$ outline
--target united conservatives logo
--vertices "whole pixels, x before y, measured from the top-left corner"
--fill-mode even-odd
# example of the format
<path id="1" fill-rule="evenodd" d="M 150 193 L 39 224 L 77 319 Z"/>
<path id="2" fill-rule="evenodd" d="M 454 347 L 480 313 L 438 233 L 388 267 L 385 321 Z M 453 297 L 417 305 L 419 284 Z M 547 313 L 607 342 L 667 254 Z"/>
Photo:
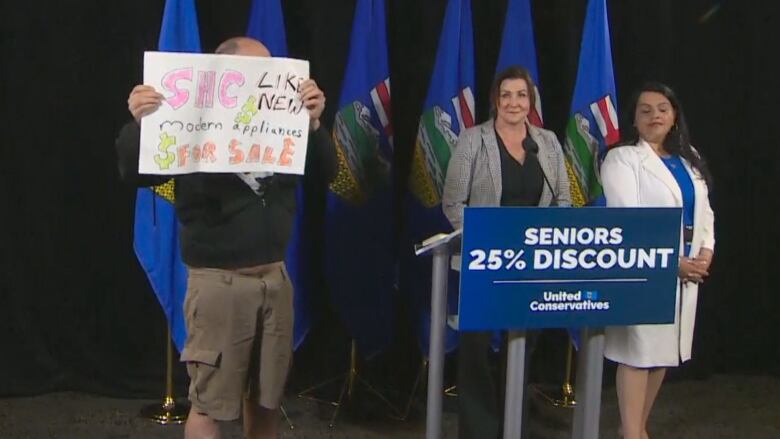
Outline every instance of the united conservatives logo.
<path id="1" fill-rule="evenodd" d="M 610 305 L 609 301 L 599 299 L 599 292 L 595 290 L 586 291 L 578 290 L 574 292 L 560 291 L 544 291 L 541 300 L 534 300 L 530 302 L 529 309 L 533 312 L 560 312 L 583 311 L 604 311 L 609 310 Z"/>

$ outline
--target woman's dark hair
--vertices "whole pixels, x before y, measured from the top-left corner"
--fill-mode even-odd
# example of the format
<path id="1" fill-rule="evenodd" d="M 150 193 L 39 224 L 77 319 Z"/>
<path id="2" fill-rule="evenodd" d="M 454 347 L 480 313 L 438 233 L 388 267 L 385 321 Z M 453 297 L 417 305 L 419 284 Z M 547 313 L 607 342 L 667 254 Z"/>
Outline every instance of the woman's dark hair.
<path id="1" fill-rule="evenodd" d="M 490 102 L 491 106 L 490 111 L 491 117 L 496 118 L 496 110 L 499 99 L 501 85 L 505 80 L 520 79 L 524 79 L 527 85 L 531 109 L 535 108 L 536 104 L 535 84 L 529 71 L 525 68 L 517 65 L 513 65 L 503 70 L 497 74 L 490 88 Z"/>
<path id="2" fill-rule="evenodd" d="M 636 111 L 640 95 L 644 92 L 651 92 L 660 93 L 668 99 L 674 109 L 675 117 L 675 123 L 665 138 L 663 146 L 668 153 L 679 156 L 687 160 L 702 176 L 711 190 L 713 182 L 712 177 L 706 162 L 700 154 L 692 148 L 687 124 L 681 102 L 673 90 L 666 85 L 659 82 L 646 82 L 632 95 L 631 106 L 626 114 L 623 133 L 623 139 L 619 145 L 636 144 L 639 140 L 639 134 L 634 123 Z"/>

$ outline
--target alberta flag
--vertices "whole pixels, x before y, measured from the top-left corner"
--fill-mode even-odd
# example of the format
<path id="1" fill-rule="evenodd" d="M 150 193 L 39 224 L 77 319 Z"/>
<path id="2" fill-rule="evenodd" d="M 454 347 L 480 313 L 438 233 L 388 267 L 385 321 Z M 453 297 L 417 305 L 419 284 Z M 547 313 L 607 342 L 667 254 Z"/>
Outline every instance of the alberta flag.
<path id="1" fill-rule="evenodd" d="M 435 234 L 453 230 L 441 209 L 441 199 L 447 167 L 458 137 L 463 130 L 475 125 L 474 96 L 474 66 L 472 20 L 470 0 L 450 0 L 447 6 L 433 72 L 419 125 L 410 173 L 409 188 L 410 195 L 406 211 L 405 239 L 402 246 L 403 277 L 402 288 L 410 293 L 415 320 L 419 323 L 418 329 L 423 351 L 427 353 L 430 322 L 430 302 L 432 262 L 430 258 L 413 256 L 413 245 Z M 457 275 L 451 275 L 449 298 L 451 311 L 457 310 L 457 292 Z M 447 340 L 447 349 L 454 348 L 455 341 L 454 334 L 450 333 Z"/>
<path id="2" fill-rule="evenodd" d="M 181 259 L 178 231 L 178 223 L 174 207 L 174 179 L 165 184 L 152 188 L 142 188 L 137 191 L 134 233 L 134 248 L 137 256 L 167 317 L 175 346 L 180 352 L 186 340 L 186 329 L 183 313 L 183 305 L 186 292 L 187 276 L 186 268 Z M 179 52 L 201 52 L 197 17 L 194 0 L 166 0 L 158 46 L 160 51 Z"/>
<path id="3" fill-rule="evenodd" d="M 253 0 L 251 5 L 247 35 L 263 43 L 269 50 L 274 57 L 286 57 L 288 53 L 283 13 L 281 4 L 281 0 Z"/>
<path id="4" fill-rule="evenodd" d="M 535 102 L 535 108 L 530 109 L 528 117 L 530 123 L 539 127 L 543 127 L 543 123 L 539 85 L 539 79 L 535 46 L 535 38 L 533 28 L 533 21 L 531 11 L 530 0 L 509 0 L 506 15 L 503 31 L 502 42 L 496 69 L 496 74 L 511 66 L 518 65 L 526 68 L 530 73 L 536 85 L 534 92 L 536 97 Z"/>
<path id="5" fill-rule="evenodd" d="M 310 328 L 310 311 L 308 298 L 311 290 L 306 277 L 308 256 L 310 252 L 304 229 L 305 199 L 303 185 L 299 184 L 296 191 L 296 204 L 297 208 L 293 226 L 293 231 L 288 246 L 285 263 L 294 289 L 293 297 L 295 314 L 294 321 L 293 344 L 296 349 L 303 341 Z M 284 57 L 288 56 L 284 18 L 280 0 L 253 0 L 251 5 L 247 35 L 263 43 L 274 57 Z"/>
<path id="6" fill-rule="evenodd" d="M 602 197 L 602 189 L 598 170 L 608 148 L 619 140 L 619 134 L 616 104 L 616 97 L 606 0 L 589 0 L 587 8 L 579 59 L 579 64 L 571 110 L 571 115 L 566 128 L 565 150 L 570 167 L 572 199 L 574 206 L 590 204 Z"/>
<path id="7" fill-rule="evenodd" d="M 539 89 L 540 85 L 535 45 L 535 36 L 533 28 L 533 20 L 531 9 L 530 0 L 509 0 L 504 25 L 502 39 L 496 70 L 496 75 L 510 66 L 521 66 L 528 70 L 535 84 L 535 107 L 530 109 L 528 119 L 531 124 L 539 127 L 543 127 L 541 100 Z M 501 348 L 502 338 L 499 332 L 495 332 L 492 341 L 492 347 L 496 352 Z"/>
<path id="8" fill-rule="evenodd" d="M 386 347 L 391 341 L 394 315 L 392 298 L 395 282 L 395 228 L 392 185 L 393 154 L 390 89 L 384 0 L 358 0 L 354 16 L 349 55 L 333 130 L 338 160 L 338 171 L 327 198 L 325 245 L 325 276 L 334 306 L 342 322 L 364 356 L 370 356 Z"/>

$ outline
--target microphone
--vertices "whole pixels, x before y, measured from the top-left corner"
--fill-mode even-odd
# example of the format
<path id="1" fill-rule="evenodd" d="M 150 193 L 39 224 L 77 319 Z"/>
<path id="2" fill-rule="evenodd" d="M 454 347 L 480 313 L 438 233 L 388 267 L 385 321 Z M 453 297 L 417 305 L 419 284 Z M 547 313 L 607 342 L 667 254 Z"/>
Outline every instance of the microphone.
<path id="1" fill-rule="evenodd" d="M 558 199 L 557 195 L 550 182 L 544 170 L 540 165 L 540 170 L 543 176 L 543 178 L 549 189 L 552 195 L 550 206 L 557 207 L 558 205 Z M 530 148 L 526 151 L 537 157 L 537 163 L 538 161 L 538 154 L 539 146 L 534 142 L 530 142 Z"/>
<path id="2" fill-rule="evenodd" d="M 553 189 L 544 171 L 544 169 L 541 169 L 543 176 L 544 179 L 547 185 L 551 192 L 552 196 L 551 203 L 550 201 L 550 206 L 555 207 L 559 206 L 558 205 L 558 198 L 556 193 Z"/>

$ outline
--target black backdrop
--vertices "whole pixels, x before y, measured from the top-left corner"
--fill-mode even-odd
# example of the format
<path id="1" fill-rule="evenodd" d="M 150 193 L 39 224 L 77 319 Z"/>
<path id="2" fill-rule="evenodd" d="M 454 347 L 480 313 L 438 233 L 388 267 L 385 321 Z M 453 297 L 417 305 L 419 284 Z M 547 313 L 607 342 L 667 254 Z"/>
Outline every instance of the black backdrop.
<path id="1" fill-rule="evenodd" d="M 112 144 L 116 131 L 127 120 L 126 95 L 141 78 L 141 51 L 155 49 L 164 0 L 80 1 L 6 2 L 2 15 L 2 197 L 2 265 L 0 269 L 0 395 L 32 394 L 65 388 L 121 395 L 157 395 L 162 387 L 165 321 L 132 251 L 133 191 L 119 183 Z M 775 336 L 780 296 L 777 292 L 778 200 L 780 193 L 777 146 L 771 134 L 778 96 L 769 59 L 776 57 L 776 20 L 768 7 L 755 2 L 677 1 L 613 0 L 608 2 L 619 105 L 644 79 L 658 79 L 673 85 L 685 104 L 694 143 L 709 159 L 717 184 L 712 198 L 717 220 L 717 248 L 712 277 L 700 295 L 694 362 L 685 368 L 692 377 L 714 373 L 749 373 L 780 374 L 780 344 Z M 398 182 L 403 183 L 434 58 L 446 0 L 388 0 L 388 22 Z M 329 97 L 325 123 L 331 123 L 346 61 L 354 0 L 284 0 L 283 4 L 291 55 L 312 61 L 312 74 Z M 585 0 L 532 1 L 546 126 L 561 134 L 567 117 L 575 78 Z M 481 121 L 487 113 L 486 93 L 496 62 L 506 0 L 473 0 L 477 74 L 477 111 Z M 211 51 L 223 38 L 244 33 L 249 1 L 198 0 L 204 51 Z M 316 369 L 317 337 L 340 331 L 328 313 L 323 290 L 313 335 L 304 347 L 312 353 L 296 360 L 298 370 Z M 314 208 L 307 225 L 316 230 L 321 212 Z M 309 200 L 315 207 L 322 194 L 311 190 Z M 404 353 L 414 352 L 414 343 L 407 338 Z"/>

